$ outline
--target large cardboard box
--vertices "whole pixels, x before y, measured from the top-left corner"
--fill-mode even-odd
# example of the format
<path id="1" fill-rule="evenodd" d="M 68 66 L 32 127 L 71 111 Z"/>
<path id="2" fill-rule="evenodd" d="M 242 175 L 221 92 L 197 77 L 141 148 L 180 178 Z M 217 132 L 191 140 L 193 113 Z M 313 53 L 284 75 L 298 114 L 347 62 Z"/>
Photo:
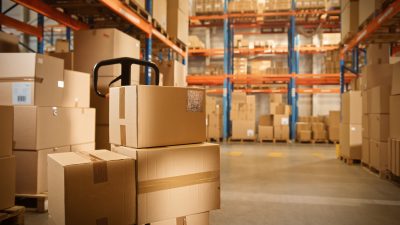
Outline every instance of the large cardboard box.
<path id="1" fill-rule="evenodd" d="M 189 19 L 187 10 L 186 12 L 185 12 L 175 6 L 175 4 L 170 4 L 173 2 L 168 1 L 167 20 L 167 30 L 168 34 L 175 38 L 179 39 L 182 42 L 187 45 L 188 44 L 189 30 Z"/>
<path id="2" fill-rule="evenodd" d="M 258 125 L 258 137 L 260 141 L 265 140 L 273 140 L 274 138 L 273 126 Z"/>
<path id="3" fill-rule="evenodd" d="M 273 125 L 275 126 L 288 125 L 289 123 L 289 117 L 286 115 L 273 115 Z"/>
<path id="4" fill-rule="evenodd" d="M 16 194 L 40 194 L 48 191 L 47 180 L 47 176 L 48 172 L 47 167 L 47 156 L 48 154 L 68 152 L 70 151 L 70 146 L 65 146 L 54 148 L 44 149 L 36 151 L 24 150 L 18 150 L 12 151 L 16 158 L 16 172 L 17 176 L 16 181 Z"/>
<path id="5" fill-rule="evenodd" d="M 362 157 L 361 160 L 362 162 L 367 164 L 368 166 L 370 163 L 370 142 L 368 138 L 363 138 L 362 143 L 362 155 L 361 153 Z"/>
<path id="6" fill-rule="evenodd" d="M 391 95 L 400 95 L 400 63 L 397 63 L 393 65 L 393 72 L 391 85 L 392 87 L 391 91 Z"/>
<path id="7" fill-rule="evenodd" d="M 65 60 L 64 61 L 64 69 L 69 70 L 74 70 L 74 52 L 65 52 L 61 53 L 49 52 L 47 54 L 53 57 L 54 57 Z"/>
<path id="8" fill-rule="evenodd" d="M 0 106 L 0 157 L 10 156 L 12 154 L 13 142 L 13 129 L 14 115 L 14 111 L 13 107 L 9 106 Z"/>
<path id="9" fill-rule="evenodd" d="M 272 126 L 273 124 L 273 115 L 262 115 L 264 116 L 260 116 L 259 119 L 259 125 L 264 126 Z"/>
<path id="10" fill-rule="evenodd" d="M 370 166 L 371 166 L 379 171 L 383 171 L 387 169 L 388 167 L 388 146 L 387 142 L 381 142 L 373 140 L 370 140 Z"/>
<path id="11" fill-rule="evenodd" d="M 75 70 L 92 74 L 93 67 L 101 60 L 123 57 L 129 57 L 139 59 L 140 57 L 140 42 L 132 37 L 116 29 L 95 29 L 93 30 L 80 30 L 74 32 L 74 70 Z M 108 66 L 102 67 L 99 71 L 99 76 L 119 76 L 121 73 L 120 65 L 113 66 Z M 132 66 L 131 75 L 133 77 L 139 77 L 139 66 L 135 65 Z"/>
<path id="12" fill-rule="evenodd" d="M 367 61 L 369 65 L 374 64 L 389 64 L 390 52 L 390 44 L 386 43 L 381 43 L 377 44 L 370 44 L 367 49 Z M 383 1 L 381 0 L 367 0 L 370 1 Z M 366 4 L 359 4 L 362 5 L 368 5 L 368 3 Z"/>
<path id="13" fill-rule="evenodd" d="M 206 138 L 205 103 L 205 89 L 150 86 L 140 86 L 115 87 L 110 89 L 110 143 L 120 145 L 138 148 L 195 143 L 205 142 Z"/>
<path id="14" fill-rule="evenodd" d="M 167 26 L 167 0 L 159 0 L 155 3 L 157 4 L 153 4 L 153 18 L 160 24 L 162 28 L 166 30 Z"/>
<path id="15" fill-rule="evenodd" d="M 95 143 L 96 149 L 105 149 L 110 150 L 111 148 L 111 146 L 109 140 L 110 133 L 109 132 L 109 125 L 96 125 L 95 136 Z"/>
<path id="16" fill-rule="evenodd" d="M 151 223 L 148 225 L 209 225 L 209 212 L 204 212 L 206 213 L 203 213 L 176 218 L 171 219 L 157 222 Z"/>
<path id="17" fill-rule="evenodd" d="M 369 125 L 369 138 L 374 140 L 377 141 L 387 141 L 389 137 L 390 132 L 389 123 L 389 115 L 387 114 L 369 114 L 368 127 Z"/>
<path id="18" fill-rule="evenodd" d="M 277 114 L 289 116 L 291 113 L 291 106 L 289 105 L 283 104 L 279 104 L 276 106 L 275 113 L 276 114 Z"/>
<path id="19" fill-rule="evenodd" d="M 0 105 L 25 105 L 48 106 L 60 106 L 62 102 L 63 92 L 63 73 L 64 65 L 63 60 L 50 56 L 32 53 L 0 53 L 0 97 Z"/>
<path id="20" fill-rule="evenodd" d="M 187 15 L 188 15 L 189 11 L 189 1 L 185 0 L 168 0 L 168 9 L 178 9 L 180 10 Z"/>
<path id="21" fill-rule="evenodd" d="M 289 140 L 290 131 L 289 129 L 289 125 L 280 125 L 278 126 L 274 126 L 274 139 L 277 140 Z"/>
<path id="22" fill-rule="evenodd" d="M 298 139 L 300 142 L 304 142 L 311 141 L 312 139 L 312 131 L 310 130 L 301 130 L 299 131 L 298 132 Z"/>
<path id="23" fill-rule="evenodd" d="M 362 134 L 363 138 L 369 138 L 370 136 L 370 131 L 369 126 L 370 128 L 369 124 L 370 126 L 369 117 L 371 116 L 363 114 L 365 115 L 362 116 Z M 378 115 L 380 114 L 376 114 L 374 115 Z M 375 116 L 374 118 L 376 118 Z"/>
<path id="24" fill-rule="evenodd" d="M 382 0 L 362 0 L 359 5 L 359 25 L 361 26 L 364 22 L 370 16 L 378 9 L 379 9 L 384 1 Z M 370 62 L 368 59 L 368 63 Z"/>
<path id="25" fill-rule="evenodd" d="M 363 74 L 367 75 L 366 76 L 366 81 L 365 79 L 366 84 L 366 88 L 368 89 L 379 86 L 386 86 L 390 85 L 392 81 L 393 65 L 387 64 L 369 64 L 365 66 L 364 66 L 362 70 L 363 70 Z"/>
<path id="26" fill-rule="evenodd" d="M 165 220 L 208 211 L 220 208 L 220 150 L 219 145 L 207 143 L 201 144 L 170 146 L 158 148 L 140 149 L 113 146 L 112 151 L 134 158 L 137 164 L 137 175 L 136 173 L 138 191 L 137 192 L 137 224 L 147 224 L 153 222 Z"/>
<path id="27" fill-rule="evenodd" d="M 134 160 L 122 155 L 105 150 L 99 150 L 95 151 L 76 153 L 72 152 L 56 154 L 50 154 L 48 157 L 48 184 L 49 190 L 48 195 L 50 220 L 57 225 L 100 224 L 135 224 L 136 219 L 135 214 L 136 207 L 135 202 L 135 164 Z"/>
<path id="28" fill-rule="evenodd" d="M 19 40 L 18 36 L 13 35 L 5 33 L 6 32 L 0 32 L 0 52 L 6 53 L 4 52 L 13 53 L 18 52 L 20 51 L 19 46 Z"/>
<path id="29" fill-rule="evenodd" d="M 347 40 L 345 39 L 349 37 L 349 35 L 354 34 L 358 31 L 359 21 L 358 23 L 359 15 L 359 10 L 358 1 L 349 1 L 347 4 L 342 7 L 341 14 L 341 33 L 342 41 Z"/>
<path id="30" fill-rule="evenodd" d="M 390 137 L 400 139 L 400 95 L 395 95 L 397 96 L 390 96 Z"/>
<path id="31" fill-rule="evenodd" d="M 368 103 L 368 108 L 369 106 L 368 112 L 377 114 L 375 113 L 385 114 L 389 113 L 389 99 L 390 93 L 391 91 L 390 86 L 380 86 L 370 89 L 370 94 L 367 96 L 370 97 L 370 101 Z"/>
<path id="32" fill-rule="evenodd" d="M 180 62 L 175 60 L 173 60 L 167 63 L 164 62 L 162 63 L 161 64 L 159 68 L 161 73 L 162 72 L 163 74 L 163 84 L 162 86 L 186 87 L 187 85 L 186 79 L 187 71 L 187 67 Z"/>
<path id="33" fill-rule="evenodd" d="M 64 107 L 71 107 L 90 108 L 90 76 L 88 73 L 76 72 L 78 71 L 64 70 L 64 89 L 62 105 Z"/>
<path id="34" fill-rule="evenodd" d="M 345 157 L 350 159 L 361 160 L 362 142 L 362 128 L 360 124 L 341 124 L 340 133 L 340 137 L 341 155 Z"/>
<path id="35" fill-rule="evenodd" d="M 232 139 L 255 139 L 256 137 L 256 124 L 254 120 L 233 120 L 232 123 Z"/>
<path id="36" fill-rule="evenodd" d="M 348 123 L 355 124 L 361 124 L 362 122 L 362 103 L 361 92 L 359 91 L 351 91 L 342 94 L 342 108 L 341 106 L 342 112 L 342 122 L 345 123 L 350 124 Z"/>
<path id="37" fill-rule="evenodd" d="M 14 106 L 14 138 L 15 144 L 14 149 L 31 150 L 35 151 L 48 148 L 94 142 L 95 128 L 95 110 L 91 108 L 75 108 L 24 106 Z"/>
<path id="38" fill-rule="evenodd" d="M 14 206 L 15 194 L 16 165 L 15 160 L 15 156 L 9 156 L 5 157 L 0 157 L 0 185 L 1 189 L 0 194 L 0 210 L 12 207 Z"/>

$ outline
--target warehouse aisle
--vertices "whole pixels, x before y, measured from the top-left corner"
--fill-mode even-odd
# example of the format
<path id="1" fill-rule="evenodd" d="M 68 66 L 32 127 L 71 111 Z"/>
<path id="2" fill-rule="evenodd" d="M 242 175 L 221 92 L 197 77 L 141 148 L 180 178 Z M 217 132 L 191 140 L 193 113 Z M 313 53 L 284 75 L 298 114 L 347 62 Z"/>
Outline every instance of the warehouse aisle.
<path id="1" fill-rule="evenodd" d="M 400 188 L 377 177 L 359 166 L 347 166 L 335 158 L 335 150 L 333 145 L 320 145 L 298 144 L 293 145 L 281 144 L 274 145 L 246 144 L 236 144 L 222 146 L 221 165 L 221 189 L 222 209 L 212 213 L 211 220 L 211 225 L 242 225 L 246 224 L 275 225 L 295 225 L 299 224 L 310 225 L 328 225 L 332 224 L 349 225 L 359 224 L 368 225 L 398 225 L 400 220 Z"/>
<path id="2" fill-rule="evenodd" d="M 211 213 L 211 225 L 244 225 L 249 224 L 270 225 L 295 225 L 299 224 L 310 225 L 334 225 L 352 225 L 356 224 L 371 225 L 397 225 L 400 218 L 400 188 L 377 177 L 359 166 L 347 166 L 335 158 L 335 150 L 333 145 L 288 144 L 245 144 L 222 145 L 221 153 L 222 209 Z M 27 213 L 26 225 L 47 225 L 47 215 Z"/>

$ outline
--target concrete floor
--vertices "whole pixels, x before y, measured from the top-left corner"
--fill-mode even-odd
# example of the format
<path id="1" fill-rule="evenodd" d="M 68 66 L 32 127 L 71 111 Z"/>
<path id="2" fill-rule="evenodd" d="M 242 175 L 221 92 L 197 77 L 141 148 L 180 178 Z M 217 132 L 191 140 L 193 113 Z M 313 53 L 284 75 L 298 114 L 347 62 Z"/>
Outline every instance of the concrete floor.
<path id="1" fill-rule="evenodd" d="M 211 225 L 243 225 L 247 224 L 272 225 L 334 225 L 352 225 L 356 224 L 371 225 L 400 225 L 400 187 L 379 178 L 360 166 L 347 166 L 335 158 L 335 150 L 333 145 L 287 144 L 258 144 L 246 143 L 238 144 L 223 145 L 221 151 L 221 209 L 211 213 Z M 26 220 L 26 225 L 47 225 L 47 214 L 41 214 L 27 213 Z"/>

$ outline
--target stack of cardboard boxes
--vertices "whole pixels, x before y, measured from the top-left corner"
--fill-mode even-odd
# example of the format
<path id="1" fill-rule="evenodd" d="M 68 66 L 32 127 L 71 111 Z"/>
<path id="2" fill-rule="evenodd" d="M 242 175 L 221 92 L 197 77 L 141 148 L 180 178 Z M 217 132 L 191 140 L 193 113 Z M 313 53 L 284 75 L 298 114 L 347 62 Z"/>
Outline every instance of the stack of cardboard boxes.
<path id="1" fill-rule="evenodd" d="M 311 142 L 312 140 L 312 124 L 309 122 L 297 122 L 296 127 L 296 132 L 297 140 L 300 142 Z"/>
<path id="2" fill-rule="evenodd" d="M 206 110 L 207 132 L 207 140 L 211 140 L 211 139 L 219 141 L 222 137 L 223 133 L 222 132 L 223 127 L 222 124 L 222 103 L 219 98 L 218 100 L 216 97 L 211 97 L 207 96 L 206 101 Z"/>
<path id="3" fill-rule="evenodd" d="M 256 137 L 256 131 L 255 127 L 256 123 L 256 111 L 255 113 L 256 106 L 255 99 L 255 95 L 245 95 L 247 93 L 234 91 L 232 94 L 232 102 L 230 114 L 230 118 L 232 122 L 232 139 L 247 140 L 254 140 Z"/>
<path id="4" fill-rule="evenodd" d="M 325 142 L 328 140 L 327 121 L 327 117 L 325 116 L 300 116 L 296 125 L 296 129 L 297 139 L 300 142 Z M 338 123 L 337 125 L 334 126 L 338 126 Z"/>
<path id="5" fill-rule="evenodd" d="M 49 217 L 58 224 L 169 224 L 184 223 L 193 225 L 198 224 L 208 224 L 208 211 L 220 208 L 220 184 L 219 180 L 220 160 L 219 145 L 206 143 L 205 110 L 205 93 L 204 89 L 149 86 L 135 86 L 115 87 L 110 89 L 110 141 L 112 145 L 112 151 L 91 151 L 51 155 L 49 163 L 52 173 L 49 178 Z M 82 206 L 87 212 L 84 217 L 80 216 Z"/>
<path id="6" fill-rule="evenodd" d="M 215 14 L 222 13 L 224 10 L 224 5 L 223 0 L 196 0 L 195 3 L 195 11 L 196 15 L 207 14 Z"/>
<path id="7" fill-rule="evenodd" d="M 391 91 L 393 69 L 395 68 L 389 64 L 389 50 L 390 46 L 387 44 L 376 44 L 368 46 L 367 60 L 368 64 L 362 69 L 363 77 L 362 87 L 363 91 L 363 103 L 362 107 L 363 111 L 363 149 L 362 162 L 379 171 L 383 171 L 387 169 L 387 155 L 389 132 L 389 102 Z"/>
<path id="8" fill-rule="evenodd" d="M 289 116 L 291 113 L 291 108 L 290 106 L 283 103 L 282 94 L 271 94 L 269 100 L 269 106 L 270 114 L 273 115 L 273 124 L 274 140 L 277 141 L 288 141 L 290 137 L 289 136 Z"/>
<path id="9" fill-rule="evenodd" d="M 246 75 L 248 70 L 247 71 L 248 63 L 248 59 L 246 58 L 234 58 L 234 75 Z"/>
<path id="10" fill-rule="evenodd" d="M 340 135 L 340 111 L 331 111 L 329 112 L 328 123 L 328 129 L 329 141 L 336 143 L 340 142 L 339 141 Z"/>
<path id="11" fill-rule="evenodd" d="M 357 0 L 341 0 L 341 34 L 342 40 L 343 42 L 349 38 L 353 35 L 358 31 L 359 23 L 359 1 Z"/>
<path id="12" fill-rule="evenodd" d="M 177 39 L 186 45 L 188 44 L 189 30 L 189 1 L 179 0 L 168 0 L 167 3 L 167 31 L 170 36 Z"/>
<path id="13" fill-rule="evenodd" d="M 52 153 L 74 151 L 82 148 L 89 149 L 94 149 L 95 118 L 95 109 L 89 108 L 89 95 L 90 79 L 89 74 L 65 70 L 63 60 L 49 56 L 31 53 L 1 53 L 0 58 L 0 77 L 1 81 L 0 92 L 4 94 L 0 100 L 0 105 L 13 105 L 14 116 L 13 131 L 13 153 L 16 157 L 17 170 L 16 187 L 17 194 L 39 194 L 47 191 L 47 154 Z M 19 67 L 9 66 L 19 62 Z"/>
<path id="14" fill-rule="evenodd" d="M 274 136 L 273 115 L 265 115 L 259 117 L 258 132 L 258 137 L 260 142 L 267 141 L 272 141 L 274 140 Z"/>
<path id="15" fill-rule="evenodd" d="M 326 52 L 324 64 L 325 68 L 325 73 L 329 74 L 334 73 L 339 73 L 340 71 L 340 52 L 337 50 L 333 50 L 335 51 L 330 51 Z"/>
<path id="16" fill-rule="evenodd" d="M 0 185 L 1 189 L 0 194 L 0 211 L 14 206 L 15 195 L 16 185 L 16 163 L 15 156 L 12 156 L 13 136 L 13 119 L 14 111 L 12 107 L 8 106 L 0 106 L 0 134 L 1 132 L 0 141 Z"/>
<path id="17" fill-rule="evenodd" d="M 392 174 L 396 176 L 400 176 L 400 122 L 399 118 L 400 112 L 400 73 L 399 75 L 400 68 L 400 64 L 395 64 L 394 66 L 392 82 L 392 87 L 390 99 L 390 136 L 388 146 L 389 144 L 388 153 L 388 169 Z"/>

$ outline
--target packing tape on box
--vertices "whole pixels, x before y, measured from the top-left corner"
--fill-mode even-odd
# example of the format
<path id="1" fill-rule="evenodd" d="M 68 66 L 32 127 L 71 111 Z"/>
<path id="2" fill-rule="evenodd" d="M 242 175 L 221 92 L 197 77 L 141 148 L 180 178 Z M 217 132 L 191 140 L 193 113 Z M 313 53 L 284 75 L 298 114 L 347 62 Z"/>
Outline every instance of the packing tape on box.
<path id="1" fill-rule="evenodd" d="M 0 77 L 0 82 L 30 82 L 43 83 L 44 78 L 34 77 L 2 77 L 1 79 Z"/>
<path id="2" fill-rule="evenodd" d="M 76 153 L 87 159 L 88 159 L 94 163 L 92 163 L 93 167 L 93 182 L 94 184 L 103 183 L 108 181 L 107 164 L 107 162 L 106 161 L 91 154 L 83 151 L 77 151 Z"/>
<path id="3" fill-rule="evenodd" d="M 139 182 L 138 189 L 139 194 L 147 193 L 175 188 L 193 185 L 205 183 L 218 182 L 220 175 L 220 171 L 211 171 L 207 172 L 204 172 L 186 175 L 171 177 L 152 180 L 144 181 Z"/>

